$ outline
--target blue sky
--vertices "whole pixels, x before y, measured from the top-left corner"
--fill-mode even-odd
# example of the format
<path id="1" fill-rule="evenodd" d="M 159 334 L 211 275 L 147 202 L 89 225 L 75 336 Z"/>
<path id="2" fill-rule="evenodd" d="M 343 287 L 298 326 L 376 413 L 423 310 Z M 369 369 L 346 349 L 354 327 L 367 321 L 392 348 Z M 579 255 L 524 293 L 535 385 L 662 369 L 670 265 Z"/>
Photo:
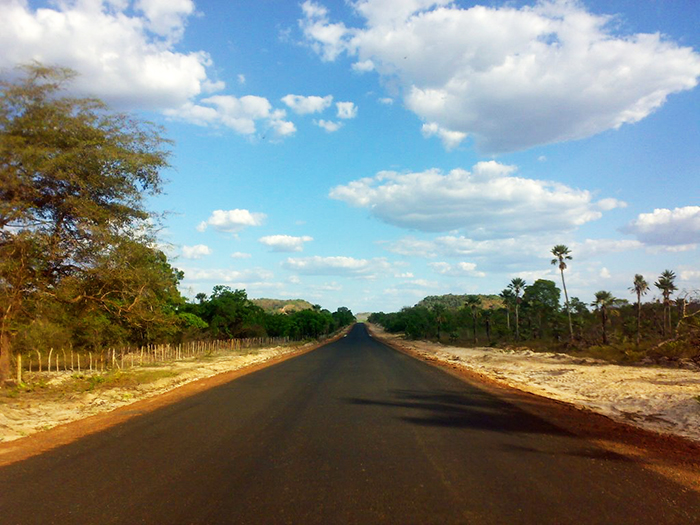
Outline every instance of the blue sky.
<path id="1" fill-rule="evenodd" d="M 280 1 L 98 0 L 44 2 L 0 0 L 0 66 L 6 69 L 33 59 L 72 67 L 81 74 L 73 90 L 103 98 L 117 109 L 133 111 L 162 125 L 174 143 L 166 193 L 149 201 L 152 209 L 167 213 L 160 239 L 176 266 L 186 272 L 181 290 L 190 297 L 217 284 L 246 289 L 250 297 L 303 298 L 333 310 L 344 305 L 355 311 L 395 311 L 430 294 L 499 293 L 513 277 L 560 279 L 548 253 L 555 244 L 567 244 L 574 255 L 566 274 L 570 294 L 590 303 L 601 288 L 632 301 L 629 289 L 635 273 L 642 273 L 651 284 L 665 268 L 675 270 L 682 292 L 700 290 L 700 71 L 700 4 L 694 0 L 523 1 L 353 0 Z"/>

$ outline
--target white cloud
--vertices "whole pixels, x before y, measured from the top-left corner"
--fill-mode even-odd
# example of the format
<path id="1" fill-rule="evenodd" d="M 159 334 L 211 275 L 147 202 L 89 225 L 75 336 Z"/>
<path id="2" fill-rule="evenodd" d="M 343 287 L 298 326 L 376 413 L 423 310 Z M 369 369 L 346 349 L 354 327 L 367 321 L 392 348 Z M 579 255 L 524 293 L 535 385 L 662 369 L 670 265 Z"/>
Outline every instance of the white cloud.
<path id="1" fill-rule="evenodd" d="M 242 259 L 251 258 L 252 256 L 251 254 L 242 252 L 235 252 L 231 254 L 231 258 L 236 259 Z"/>
<path id="2" fill-rule="evenodd" d="M 209 55 L 203 52 L 181 53 L 174 46 L 181 38 L 188 18 L 195 11 L 192 0 L 139 0 L 134 4 L 135 11 L 130 11 L 129 2 L 71 1 L 50 3 L 51 7 L 31 8 L 25 0 L 4 0 L 0 5 L 0 67 L 10 69 L 17 64 L 37 60 L 47 64 L 58 64 L 72 68 L 80 73 L 73 86 L 77 94 L 98 96 L 115 107 L 126 109 L 162 109 L 179 107 L 205 92 L 223 88 L 223 83 L 210 80 L 206 69 L 212 64 Z"/>
<path id="3" fill-rule="evenodd" d="M 681 271 L 679 276 L 682 281 L 685 281 L 700 280 L 700 271 L 692 270 L 683 270 L 685 271 Z"/>
<path id="4" fill-rule="evenodd" d="M 613 253 L 619 253 L 642 249 L 645 246 L 641 242 L 634 240 L 596 239 L 587 239 L 582 242 L 571 243 L 570 247 L 573 255 L 577 259 L 585 259 Z"/>
<path id="5" fill-rule="evenodd" d="M 191 246 L 182 246 L 182 256 L 187 259 L 199 259 L 212 253 L 211 249 L 207 246 L 202 244 Z"/>
<path id="6" fill-rule="evenodd" d="M 639 241 L 651 246 L 660 246 L 675 247 L 682 251 L 692 248 L 700 242 L 700 206 L 689 206 L 675 209 L 656 209 L 651 213 L 640 213 L 637 218 L 622 229 L 624 233 L 635 235 Z"/>
<path id="7" fill-rule="evenodd" d="M 477 277 L 484 277 L 487 275 L 483 272 L 476 270 L 477 266 L 475 263 L 465 262 L 459 262 L 455 264 L 450 264 L 446 262 L 435 262 L 428 265 L 437 273 L 443 275 L 462 277 L 464 276 Z"/>
<path id="8" fill-rule="evenodd" d="M 238 73 L 237 78 L 239 84 L 244 85 L 246 82 L 246 78 L 244 74 L 239 74 Z"/>
<path id="9" fill-rule="evenodd" d="M 217 269 L 184 268 L 185 278 L 186 281 L 197 281 L 212 282 L 220 284 L 222 283 L 244 285 L 252 283 L 258 283 L 273 280 L 274 274 L 266 269 L 258 268 L 245 270 Z"/>
<path id="10" fill-rule="evenodd" d="M 293 111 L 297 114 L 301 115 L 321 112 L 330 107 L 333 99 L 332 94 L 324 97 L 314 96 L 304 96 L 289 94 L 282 98 L 282 102 L 288 106 Z"/>
<path id="11" fill-rule="evenodd" d="M 446 150 L 451 150 L 455 148 L 467 137 L 467 133 L 456 131 L 451 131 L 443 128 L 435 123 L 431 123 L 422 125 L 422 135 L 427 138 L 435 135 L 440 138 Z"/>
<path id="12" fill-rule="evenodd" d="M 543 144 L 579 139 L 641 120 L 663 105 L 669 95 L 696 87 L 700 73 L 700 55 L 689 47 L 681 47 L 658 34 L 617 35 L 612 17 L 590 13 L 581 2 L 566 0 L 543 0 L 532 6 L 515 7 L 508 3 L 496 7 L 476 6 L 463 8 L 447 0 L 414 0 L 399 2 L 389 0 L 358 0 L 352 4 L 365 23 L 357 29 L 331 23 L 327 9 L 308 0 L 303 6 L 304 18 L 300 21 L 307 43 L 327 62 L 346 52 L 358 64 L 372 63 L 379 74 L 401 89 L 406 106 L 426 123 L 437 125 L 440 130 L 472 136 L 481 150 L 492 153 L 520 150 Z"/>
<path id="13" fill-rule="evenodd" d="M 374 63 L 370 60 L 364 60 L 366 61 L 358 62 L 352 64 L 352 69 L 357 72 L 363 73 L 365 72 L 369 72 L 374 70 Z"/>
<path id="14" fill-rule="evenodd" d="M 314 124 L 320 127 L 326 131 L 326 132 L 331 133 L 338 131 L 343 125 L 341 122 L 337 122 L 329 121 L 322 119 L 318 121 L 314 120 Z"/>
<path id="15" fill-rule="evenodd" d="M 324 61 L 334 61 L 347 47 L 347 39 L 351 32 L 341 23 L 330 23 L 328 16 L 328 10 L 324 7 L 310 0 L 306 0 L 301 6 L 304 18 L 299 21 L 300 26 L 312 49 L 321 56 Z"/>
<path id="16" fill-rule="evenodd" d="M 343 119 L 354 119 L 357 115 L 358 109 L 353 102 L 336 102 L 337 113 L 337 117 Z"/>
<path id="17" fill-rule="evenodd" d="M 197 229 L 202 232 L 209 226 L 220 232 L 231 233 L 236 233 L 250 226 L 260 226 L 266 217 L 264 213 L 253 213 L 245 209 L 234 209 L 229 211 L 219 210 L 214 210 L 208 220 L 200 223 Z"/>
<path id="18" fill-rule="evenodd" d="M 252 135 L 258 132 L 258 123 L 261 123 L 263 128 L 272 130 L 278 138 L 293 134 L 297 130 L 293 123 L 284 120 L 286 115 L 284 110 L 274 110 L 267 98 L 250 95 L 239 98 L 229 95 L 216 95 L 202 100 L 198 103 L 187 103 L 176 109 L 168 109 L 163 112 L 168 116 L 185 120 L 200 125 L 223 125 L 242 135 Z"/>
<path id="19" fill-rule="evenodd" d="M 286 235 L 273 235 L 269 236 L 260 237 L 259 242 L 267 246 L 271 247 L 274 252 L 301 252 L 304 247 L 304 243 L 313 241 L 313 238 L 309 236 L 298 237 Z"/>
<path id="20" fill-rule="evenodd" d="M 283 264 L 286 268 L 302 274 L 315 275 L 335 275 L 368 278 L 374 278 L 382 274 L 387 274 L 395 267 L 384 258 L 364 259 L 356 259 L 351 257 L 339 256 L 324 257 L 316 256 L 303 258 L 288 258 Z"/>
<path id="21" fill-rule="evenodd" d="M 380 172 L 376 177 L 359 179 L 343 186 L 337 186 L 330 191 L 330 197 L 355 206 L 369 208 L 371 214 L 383 221 L 400 227 L 430 232 L 448 231 L 462 229 L 475 239 L 499 238 L 541 232 L 565 232 L 601 217 L 600 207 L 593 201 L 591 192 L 571 188 L 559 183 L 518 177 L 514 175 L 516 168 L 491 161 L 477 163 L 470 172 L 459 168 L 445 174 L 436 169 L 415 173 Z"/>
<path id="22" fill-rule="evenodd" d="M 611 274 L 609 270 L 605 267 L 603 267 L 600 271 L 599 276 L 603 279 L 609 279 L 611 278 Z"/>
<path id="23" fill-rule="evenodd" d="M 379 102 L 385 105 L 393 105 L 394 101 L 393 99 L 388 97 L 384 97 L 379 99 Z"/>

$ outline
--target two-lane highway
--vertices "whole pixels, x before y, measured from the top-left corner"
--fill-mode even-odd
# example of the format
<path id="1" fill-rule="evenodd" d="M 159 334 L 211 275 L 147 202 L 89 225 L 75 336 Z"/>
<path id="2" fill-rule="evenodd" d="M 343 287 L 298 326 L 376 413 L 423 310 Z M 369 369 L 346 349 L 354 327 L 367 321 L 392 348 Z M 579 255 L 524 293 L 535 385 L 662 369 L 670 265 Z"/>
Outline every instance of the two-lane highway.
<path id="1" fill-rule="evenodd" d="M 700 494 L 686 490 L 625 457 L 610 454 L 438 369 L 397 352 L 369 338 L 364 325 L 357 325 L 345 338 L 317 350 L 196 395 L 55 450 L 0 469 L 0 524 L 165 523 L 169 524 L 270 523 L 330 524 L 335 523 L 477 523 L 676 524 L 700 522 Z"/>

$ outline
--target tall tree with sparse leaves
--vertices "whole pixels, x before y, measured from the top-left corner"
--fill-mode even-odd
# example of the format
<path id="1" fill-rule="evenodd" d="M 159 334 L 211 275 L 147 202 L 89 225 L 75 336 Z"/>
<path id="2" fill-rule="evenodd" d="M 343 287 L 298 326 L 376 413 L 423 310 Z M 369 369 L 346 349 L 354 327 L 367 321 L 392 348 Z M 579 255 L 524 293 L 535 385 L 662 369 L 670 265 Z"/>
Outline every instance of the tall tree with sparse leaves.
<path id="1" fill-rule="evenodd" d="M 600 312 L 602 327 L 602 338 L 603 344 L 608 344 L 607 333 L 607 323 L 609 316 L 609 308 L 614 305 L 616 300 L 611 292 L 602 290 L 595 293 L 595 301 L 591 304 Z"/>
<path id="2" fill-rule="evenodd" d="M 664 311 L 663 320 L 663 334 L 666 338 L 668 327 L 668 333 L 672 332 L 671 321 L 671 302 L 670 297 L 677 289 L 675 282 L 676 274 L 670 270 L 664 270 L 658 279 L 654 284 L 662 293 L 663 299 L 663 307 Z"/>
<path id="3" fill-rule="evenodd" d="M 564 294 L 565 296 L 565 304 L 568 316 L 568 320 L 570 336 L 570 339 L 573 343 L 574 336 L 570 305 L 564 277 L 564 271 L 567 267 L 566 260 L 572 260 L 572 256 L 570 254 L 570 249 L 564 245 L 555 245 L 551 251 L 554 257 L 551 261 L 552 265 L 558 265 L 560 270 Z"/>
<path id="4" fill-rule="evenodd" d="M 158 128 L 125 115 L 112 112 L 99 100 L 66 96 L 65 89 L 75 75 L 71 70 L 34 64 L 24 67 L 17 80 L 0 82 L 0 305 L 0 383 L 9 377 L 13 336 L 19 328 L 28 303 L 49 298 L 57 300 L 64 281 L 89 272 L 109 250 L 123 239 L 146 240 L 142 232 L 149 228 L 149 214 L 144 205 L 144 196 L 161 192 L 160 170 L 167 166 L 166 142 Z M 146 293 L 148 287 L 135 286 L 136 295 Z"/>
<path id="5" fill-rule="evenodd" d="M 519 277 L 517 277 L 512 279 L 508 287 L 512 290 L 515 297 L 515 313 L 516 335 L 516 340 L 520 340 L 520 336 L 519 309 L 521 301 L 520 293 L 524 290 L 526 284 L 525 280 Z"/>
<path id="6" fill-rule="evenodd" d="M 649 286 L 647 282 L 641 274 L 635 274 L 633 285 L 629 290 L 637 295 L 637 312 L 636 335 L 636 344 L 639 345 L 641 337 L 641 296 L 646 295 L 649 289 Z"/>

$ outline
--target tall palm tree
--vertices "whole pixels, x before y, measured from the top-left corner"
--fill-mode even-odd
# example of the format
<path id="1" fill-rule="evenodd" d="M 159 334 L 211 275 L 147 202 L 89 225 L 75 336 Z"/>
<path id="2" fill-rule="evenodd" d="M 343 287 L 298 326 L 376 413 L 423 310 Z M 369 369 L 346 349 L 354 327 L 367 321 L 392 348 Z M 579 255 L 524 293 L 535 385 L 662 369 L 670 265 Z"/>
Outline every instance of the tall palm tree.
<path id="1" fill-rule="evenodd" d="M 520 293 L 525 289 L 526 283 L 524 279 L 518 277 L 511 279 L 511 282 L 508 286 L 513 292 L 515 296 L 515 310 L 516 332 L 516 340 L 520 340 L 519 323 L 519 307 L 521 300 Z"/>
<path id="2" fill-rule="evenodd" d="M 478 344 L 477 331 L 477 325 L 478 309 L 482 302 L 480 297 L 475 295 L 470 295 L 466 297 L 465 303 L 465 307 L 469 307 L 471 309 L 473 322 L 473 333 L 474 345 Z"/>
<path id="3" fill-rule="evenodd" d="M 511 328 L 510 321 L 510 315 L 511 307 L 514 301 L 515 297 L 512 288 L 504 288 L 499 295 L 503 301 L 506 310 L 507 316 L 507 328 L 510 333 Z"/>
<path id="4" fill-rule="evenodd" d="M 570 333 L 570 340 L 573 342 L 574 337 L 572 320 L 568 294 L 565 283 L 564 274 L 564 270 L 568 267 L 565 261 L 572 260 L 569 248 L 564 245 L 555 245 L 551 251 L 554 257 L 551 261 L 552 265 L 558 265 L 560 270 L 563 288 L 565 296 L 565 303 L 568 316 L 569 329 Z"/>
<path id="5" fill-rule="evenodd" d="M 641 314 L 641 296 L 646 294 L 649 289 L 649 285 L 641 274 L 635 274 L 633 286 L 628 289 L 637 295 L 637 328 L 636 341 L 637 347 L 640 343 L 640 336 Z"/>
<path id="6" fill-rule="evenodd" d="M 608 308 L 615 303 L 616 299 L 610 291 L 599 291 L 595 293 L 595 301 L 591 304 L 601 313 L 601 317 L 603 332 L 603 344 L 608 344 L 607 335 Z"/>
<path id="7" fill-rule="evenodd" d="M 670 297 L 677 288 L 675 285 L 675 280 L 676 276 L 674 272 L 669 270 L 665 270 L 654 284 L 657 288 L 661 290 L 664 300 L 663 336 L 666 337 L 666 329 L 668 325 L 669 333 L 671 330 L 671 304 Z"/>

